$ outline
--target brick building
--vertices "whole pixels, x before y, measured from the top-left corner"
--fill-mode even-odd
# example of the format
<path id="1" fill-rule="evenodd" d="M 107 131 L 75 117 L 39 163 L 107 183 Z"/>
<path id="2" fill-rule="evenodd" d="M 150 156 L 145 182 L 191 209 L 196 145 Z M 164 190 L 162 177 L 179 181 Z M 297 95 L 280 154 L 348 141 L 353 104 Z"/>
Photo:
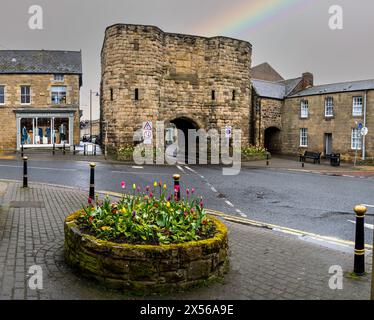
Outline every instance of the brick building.
<path id="1" fill-rule="evenodd" d="M 324 156 L 334 153 L 340 153 L 343 159 L 352 159 L 357 151 L 358 157 L 373 158 L 374 152 L 374 80 L 369 80 L 348 82 L 314 86 L 312 73 L 305 73 L 299 78 L 285 80 L 267 63 L 252 68 L 252 75 L 257 78 L 252 78 L 253 98 L 253 132 L 255 144 L 263 145 L 272 152 L 294 155 L 308 150 L 321 152 Z M 370 133 L 365 137 L 361 136 L 359 128 L 360 124 L 368 128 Z"/>
<path id="2" fill-rule="evenodd" d="M 34 50 L 0 50 L 0 117 L 1 121 L 0 134 L 0 150 L 19 149 L 22 144 L 26 147 L 50 147 L 54 144 L 67 146 L 79 143 L 80 95 L 80 88 L 82 84 L 82 63 L 81 52 Z"/>

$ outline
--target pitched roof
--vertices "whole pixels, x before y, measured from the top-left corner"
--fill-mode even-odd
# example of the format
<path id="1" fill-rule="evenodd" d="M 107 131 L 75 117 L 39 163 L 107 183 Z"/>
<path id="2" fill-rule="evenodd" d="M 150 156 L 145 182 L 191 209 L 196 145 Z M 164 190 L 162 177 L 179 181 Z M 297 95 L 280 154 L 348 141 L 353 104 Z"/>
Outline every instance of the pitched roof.
<path id="1" fill-rule="evenodd" d="M 316 86 L 305 89 L 295 94 L 289 97 L 297 97 L 315 95 L 332 93 L 341 92 L 347 92 L 358 91 L 369 90 L 374 89 L 374 79 L 370 80 L 365 80 L 349 82 L 338 83 L 323 85 Z"/>
<path id="2" fill-rule="evenodd" d="M 284 80 L 282 76 L 275 70 L 271 66 L 271 65 L 266 62 L 251 68 L 251 75 L 252 79 L 262 80 L 269 81 L 274 81 L 274 82 L 278 81 L 282 81 Z"/>
<path id="3" fill-rule="evenodd" d="M 254 80 L 256 79 L 252 80 L 252 84 L 255 90 L 259 96 L 268 98 L 279 99 L 284 99 L 286 91 L 286 86 L 284 83 L 278 82 L 273 82 L 261 80 Z"/>
<path id="4" fill-rule="evenodd" d="M 41 74 L 50 73 L 73 74 L 82 74 L 82 59 L 80 51 L 60 51 L 38 50 L 0 50 L 0 74 L 13 74 L 32 73 Z"/>
<path id="5" fill-rule="evenodd" d="M 285 96 L 288 96 L 296 87 L 302 80 L 302 78 L 300 77 L 298 78 L 290 79 L 279 82 L 282 83 L 285 85 Z"/>

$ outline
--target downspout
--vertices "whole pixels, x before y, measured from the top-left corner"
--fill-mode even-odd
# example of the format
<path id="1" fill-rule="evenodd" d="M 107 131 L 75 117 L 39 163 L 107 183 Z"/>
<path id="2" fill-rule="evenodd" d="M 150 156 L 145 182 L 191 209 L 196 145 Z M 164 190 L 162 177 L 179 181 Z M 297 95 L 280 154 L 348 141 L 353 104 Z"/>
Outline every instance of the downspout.
<path id="1" fill-rule="evenodd" d="M 366 127 L 366 122 L 367 104 L 367 90 L 365 91 L 364 102 L 364 121 L 363 126 Z M 366 136 L 364 135 L 363 134 L 362 141 L 362 160 L 366 160 L 366 148 L 365 141 Z"/>

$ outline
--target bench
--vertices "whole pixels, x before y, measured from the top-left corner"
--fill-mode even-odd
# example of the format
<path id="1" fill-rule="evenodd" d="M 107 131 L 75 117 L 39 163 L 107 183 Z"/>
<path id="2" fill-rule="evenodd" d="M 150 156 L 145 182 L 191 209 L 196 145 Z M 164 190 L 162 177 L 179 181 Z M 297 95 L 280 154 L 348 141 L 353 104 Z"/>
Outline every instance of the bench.
<path id="1" fill-rule="evenodd" d="M 317 152 L 307 151 L 305 151 L 303 155 L 300 155 L 300 162 L 305 162 L 306 159 L 313 159 L 315 165 L 316 163 L 320 164 L 321 153 Z"/>

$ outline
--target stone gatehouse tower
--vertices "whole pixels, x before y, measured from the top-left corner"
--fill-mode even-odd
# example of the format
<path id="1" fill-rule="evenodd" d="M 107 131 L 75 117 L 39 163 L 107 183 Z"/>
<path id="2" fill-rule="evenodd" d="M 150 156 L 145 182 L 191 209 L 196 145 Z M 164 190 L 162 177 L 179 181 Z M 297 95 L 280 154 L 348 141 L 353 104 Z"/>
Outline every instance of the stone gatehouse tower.
<path id="1" fill-rule="evenodd" d="M 210 38 L 162 32 L 159 28 L 152 26 L 117 24 L 107 28 L 101 54 L 102 75 L 101 90 L 101 117 L 103 140 L 107 137 L 108 150 L 114 150 L 127 144 L 133 144 L 134 132 L 142 127 L 143 121 L 165 121 L 166 126 L 170 123 L 183 130 L 190 128 L 205 129 L 215 128 L 221 130 L 227 125 L 242 130 L 242 144 L 247 145 L 250 141 L 250 128 L 251 83 L 250 74 L 252 47 L 249 42 L 223 37 Z"/>

